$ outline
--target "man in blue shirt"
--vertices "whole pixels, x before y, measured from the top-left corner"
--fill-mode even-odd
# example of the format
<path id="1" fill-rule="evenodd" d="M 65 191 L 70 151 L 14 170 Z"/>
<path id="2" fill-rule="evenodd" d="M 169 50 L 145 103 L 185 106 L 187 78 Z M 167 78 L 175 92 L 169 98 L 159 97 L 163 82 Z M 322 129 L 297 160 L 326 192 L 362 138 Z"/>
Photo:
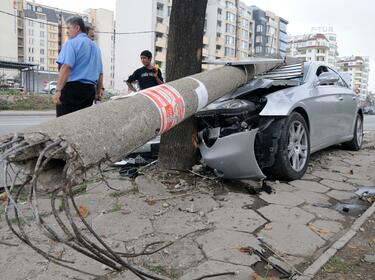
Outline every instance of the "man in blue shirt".
<path id="1" fill-rule="evenodd" d="M 53 102 L 57 105 L 56 112 L 57 117 L 88 107 L 92 105 L 95 98 L 95 87 L 98 81 L 101 83 L 102 79 L 98 79 L 103 72 L 102 61 L 95 43 L 90 40 L 85 32 L 84 20 L 80 17 L 73 17 L 67 20 L 67 26 L 69 39 L 64 45 L 59 54 L 57 62 L 60 67 L 58 79 L 55 93 L 53 97 Z M 104 86 L 98 83 L 97 88 L 101 89 Z"/>

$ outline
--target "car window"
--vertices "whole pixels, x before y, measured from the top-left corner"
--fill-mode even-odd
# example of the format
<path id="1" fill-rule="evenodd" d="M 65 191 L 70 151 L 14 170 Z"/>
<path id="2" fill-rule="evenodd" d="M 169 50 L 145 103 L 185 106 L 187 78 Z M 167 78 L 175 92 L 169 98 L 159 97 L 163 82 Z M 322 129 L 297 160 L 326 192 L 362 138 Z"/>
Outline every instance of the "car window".
<path id="1" fill-rule="evenodd" d="M 339 74 L 335 71 L 328 67 L 326 68 L 328 68 L 328 72 L 332 73 L 338 76 L 339 77 L 339 81 L 336 83 L 335 84 L 336 86 L 348 88 L 348 85 L 346 83 Z"/>
<path id="2" fill-rule="evenodd" d="M 344 81 L 337 72 L 336 72 L 330 68 L 325 66 L 321 66 L 317 68 L 316 76 L 319 77 L 322 73 L 326 72 L 330 73 L 339 77 L 339 80 L 335 83 L 329 84 L 332 85 L 343 87 L 347 87 L 346 83 Z"/>
<path id="3" fill-rule="evenodd" d="M 318 68 L 316 72 L 316 76 L 319 77 L 322 73 L 327 72 L 328 72 L 328 70 L 326 66 L 322 66 L 318 67 Z"/>

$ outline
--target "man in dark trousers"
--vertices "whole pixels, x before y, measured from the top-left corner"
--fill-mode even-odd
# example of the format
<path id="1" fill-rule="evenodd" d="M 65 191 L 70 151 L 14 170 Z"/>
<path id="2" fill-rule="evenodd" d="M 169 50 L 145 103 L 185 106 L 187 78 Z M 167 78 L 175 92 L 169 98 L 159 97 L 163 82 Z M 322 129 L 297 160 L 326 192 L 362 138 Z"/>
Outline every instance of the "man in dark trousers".
<path id="1" fill-rule="evenodd" d="M 60 69 L 55 93 L 53 97 L 53 101 L 56 105 L 56 116 L 58 117 L 91 106 L 95 98 L 96 91 L 95 86 L 102 88 L 103 84 L 97 85 L 97 81 L 101 83 L 100 75 L 103 71 L 102 62 L 96 44 L 89 39 L 86 33 L 84 22 L 81 17 L 72 17 L 67 20 L 67 26 L 69 39 L 64 45 L 59 54 L 57 62 L 59 65 Z"/>
<path id="2" fill-rule="evenodd" d="M 128 87 L 130 91 L 137 91 L 132 83 L 136 81 L 138 82 L 140 90 L 141 90 L 162 84 L 164 83 L 160 69 L 158 69 L 157 65 L 153 66 L 151 63 L 152 58 L 152 54 L 149 50 L 144 50 L 140 55 L 141 61 L 144 66 L 138 69 L 130 76 L 126 82 Z"/>

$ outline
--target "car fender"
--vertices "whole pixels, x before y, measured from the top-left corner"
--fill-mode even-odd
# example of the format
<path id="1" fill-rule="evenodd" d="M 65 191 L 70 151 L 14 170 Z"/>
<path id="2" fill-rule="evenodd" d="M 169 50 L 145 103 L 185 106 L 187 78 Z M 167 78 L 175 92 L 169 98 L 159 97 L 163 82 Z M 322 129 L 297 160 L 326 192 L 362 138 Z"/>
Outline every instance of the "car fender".
<path id="1" fill-rule="evenodd" d="M 287 116 L 291 114 L 295 109 L 301 107 L 308 113 L 307 107 L 304 101 L 308 97 L 303 94 L 299 94 L 305 90 L 294 90 L 300 88 L 299 86 L 298 88 L 294 88 L 286 89 L 278 91 L 266 96 L 267 102 L 265 106 L 259 114 L 261 116 Z"/>

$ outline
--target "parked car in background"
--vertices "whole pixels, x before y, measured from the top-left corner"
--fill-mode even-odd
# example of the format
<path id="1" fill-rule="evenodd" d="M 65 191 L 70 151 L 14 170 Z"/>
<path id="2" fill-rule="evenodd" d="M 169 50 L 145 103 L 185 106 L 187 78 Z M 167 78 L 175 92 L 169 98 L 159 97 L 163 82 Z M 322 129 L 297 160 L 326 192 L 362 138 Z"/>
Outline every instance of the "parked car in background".
<path id="1" fill-rule="evenodd" d="M 371 115 L 375 114 L 375 106 L 368 106 L 363 108 L 363 112 L 366 114 L 371 114 Z"/>
<path id="2" fill-rule="evenodd" d="M 197 113 L 201 155 L 204 162 L 213 169 L 218 176 L 230 179 L 243 179 L 247 178 L 260 179 L 270 177 L 291 180 L 299 179 L 305 174 L 310 158 L 310 154 L 335 144 L 341 144 L 346 148 L 354 151 L 361 149 L 363 138 L 363 113 L 359 103 L 359 98 L 337 72 L 326 65 L 319 62 L 307 62 L 299 64 L 284 65 L 260 75 L 240 88 L 210 104 Z"/>
<path id="3" fill-rule="evenodd" d="M 54 93 L 56 89 L 57 81 L 52 81 L 48 83 L 47 84 L 44 88 L 43 91 L 47 93 L 54 94 Z"/>

